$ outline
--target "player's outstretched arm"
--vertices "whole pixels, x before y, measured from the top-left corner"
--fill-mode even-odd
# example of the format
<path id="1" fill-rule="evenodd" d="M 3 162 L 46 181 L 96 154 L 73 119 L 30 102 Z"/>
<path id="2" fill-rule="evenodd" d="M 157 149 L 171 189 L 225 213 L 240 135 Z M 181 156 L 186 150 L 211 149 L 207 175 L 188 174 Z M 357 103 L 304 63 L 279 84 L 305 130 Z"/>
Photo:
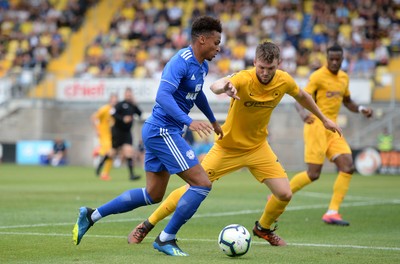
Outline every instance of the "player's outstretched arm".
<path id="1" fill-rule="evenodd" d="M 325 127 L 327 129 L 333 132 L 336 132 L 342 135 L 342 131 L 340 127 L 334 122 L 323 115 L 323 114 L 318 107 L 315 102 L 309 94 L 303 90 L 300 89 L 300 90 L 299 94 L 294 97 L 296 100 L 300 105 L 308 110 L 321 120 Z"/>
<path id="2" fill-rule="evenodd" d="M 303 121 L 304 122 L 308 124 L 312 124 L 314 121 L 314 116 L 301 105 L 297 102 L 295 102 L 295 106 L 296 110 L 300 116 Z"/>
<path id="3" fill-rule="evenodd" d="M 371 108 L 360 105 L 358 105 L 352 100 L 350 96 L 345 96 L 343 99 L 343 103 L 345 107 L 349 109 L 351 111 L 356 113 L 360 113 L 364 115 L 364 116 L 368 118 L 372 117 L 373 113 L 373 111 Z"/>
<path id="4" fill-rule="evenodd" d="M 237 90 L 229 80 L 227 77 L 222 77 L 224 78 L 219 79 L 213 83 L 210 87 L 210 88 L 214 94 L 219 94 L 226 93 L 228 96 L 238 100 L 240 100 L 240 99 L 237 95 Z"/>

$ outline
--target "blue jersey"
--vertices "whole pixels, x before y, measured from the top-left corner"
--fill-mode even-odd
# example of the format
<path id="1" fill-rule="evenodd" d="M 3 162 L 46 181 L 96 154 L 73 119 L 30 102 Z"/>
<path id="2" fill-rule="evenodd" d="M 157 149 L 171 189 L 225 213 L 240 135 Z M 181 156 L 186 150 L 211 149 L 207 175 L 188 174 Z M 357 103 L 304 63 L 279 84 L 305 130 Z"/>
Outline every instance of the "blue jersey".
<path id="1" fill-rule="evenodd" d="M 196 99 L 201 98 L 208 105 L 202 90 L 205 76 L 208 74 L 208 65 L 205 60 L 201 65 L 195 58 L 192 48 L 189 46 L 177 52 L 166 65 L 163 71 L 159 88 L 157 93 L 156 102 L 151 116 L 145 121 L 157 126 L 172 129 L 177 129 L 182 130 L 185 125 L 190 125 L 191 119 L 188 114 L 196 102 Z"/>

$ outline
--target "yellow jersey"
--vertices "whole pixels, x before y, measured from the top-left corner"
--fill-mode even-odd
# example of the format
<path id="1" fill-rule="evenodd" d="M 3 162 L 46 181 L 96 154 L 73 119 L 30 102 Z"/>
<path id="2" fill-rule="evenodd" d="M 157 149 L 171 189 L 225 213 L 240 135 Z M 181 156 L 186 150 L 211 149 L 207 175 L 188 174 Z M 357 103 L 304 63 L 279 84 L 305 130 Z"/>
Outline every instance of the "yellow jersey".
<path id="1" fill-rule="evenodd" d="M 286 93 L 292 96 L 296 96 L 300 91 L 298 86 L 289 74 L 281 70 L 277 70 L 273 78 L 267 85 L 260 83 L 256 75 L 255 68 L 247 70 L 243 70 L 229 77 L 231 82 L 237 90 L 237 94 L 240 98 L 240 100 L 231 99 L 230 106 L 226 120 L 222 127 L 224 134 L 224 138 L 215 142 L 225 148 L 231 148 L 247 150 L 253 149 L 261 145 L 266 141 L 268 134 L 267 126 L 268 126 L 272 112 Z"/>
<path id="2" fill-rule="evenodd" d="M 343 97 L 350 96 L 349 85 L 349 77 L 344 71 L 340 70 L 337 75 L 330 72 L 325 65 L 311 74 L 307 86 L 303 89 L 312 96 L 323 114 L 331 120 L 336 121 L 338 115 L 343 101 Z"/>
<path id="3" fill-rule="evenodd" d="M 97 125 L 98 133 L 100 138 L 106 137 L 110 137 L 111 139 L 111 127 L 114 121 L 110 113 L 112 106 L 108 104 L 106 104 L 98 109 L 95 114 L 95 116 L 99 122 Z"/>

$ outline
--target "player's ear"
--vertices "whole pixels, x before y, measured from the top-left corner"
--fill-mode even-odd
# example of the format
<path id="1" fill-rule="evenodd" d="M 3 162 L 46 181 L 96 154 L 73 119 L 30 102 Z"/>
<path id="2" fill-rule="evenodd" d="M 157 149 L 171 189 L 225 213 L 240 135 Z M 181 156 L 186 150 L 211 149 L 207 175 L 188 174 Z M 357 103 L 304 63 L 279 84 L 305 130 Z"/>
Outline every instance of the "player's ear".
<path id="1" fill-rule="evenodd" d="M 203 35 L 199 35 L 198 40 L 200 44 L 204 45 L 206 42 L 206 37 Z"/>

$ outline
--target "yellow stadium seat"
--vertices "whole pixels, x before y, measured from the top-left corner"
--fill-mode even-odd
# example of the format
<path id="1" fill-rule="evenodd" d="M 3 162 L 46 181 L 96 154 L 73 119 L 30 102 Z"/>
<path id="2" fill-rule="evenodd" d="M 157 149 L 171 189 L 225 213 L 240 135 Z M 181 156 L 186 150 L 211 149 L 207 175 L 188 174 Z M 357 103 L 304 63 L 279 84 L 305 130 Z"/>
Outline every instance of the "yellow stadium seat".
<path id="1" fill-rule="evenodd" d="M 71 28 L 69 27 L 60 27 L 58 30 L 58 32 L 61 36 L 64 42 L 68 41 L 71 34 Z"/>
<path id="2" fill-rule="evenodd" d="M 33 24 L 29 21 L 25 21 L 25 22 L 21 24 L 20 29 L 20 30 L 24 35 L 28 35 L 32 32 L 33 28 Z"/>
<path id="3" fill-rule="evenodd" d="M 298 66 L 296 70 L 296 75 L 299 77 L 306 77 L 308 76 L 310 72 L 310 68 L 307 66 Z"/>

